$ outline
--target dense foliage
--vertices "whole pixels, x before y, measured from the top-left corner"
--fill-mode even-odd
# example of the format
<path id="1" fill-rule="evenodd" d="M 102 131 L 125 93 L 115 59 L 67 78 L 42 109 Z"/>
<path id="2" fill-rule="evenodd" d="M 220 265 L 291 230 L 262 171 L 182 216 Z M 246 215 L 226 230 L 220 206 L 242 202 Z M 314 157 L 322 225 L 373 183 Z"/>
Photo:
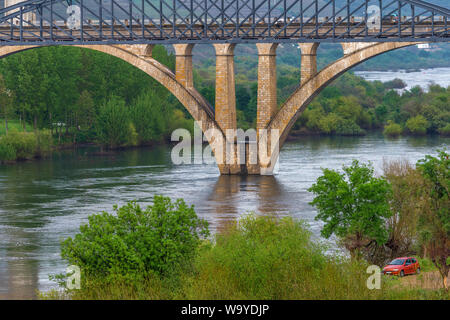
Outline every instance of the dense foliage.
<path id="1" fill-rule="evenodd" d="M 192 119 L 176 99 L 167 90 L 141 71 L 121 60 L 96 51 L 70 47 L 45 47 L 15 54 L 0 60 L 0 117 L 3 124 L 0 133 L 6 131 L 11 122 L 18 121 L 24 130 L 29 131 L 30 124 L 35 129 L 49 129 L 54 137 L 57 144 L 96 142 L 111 147 L 146 144 L 161 141 L 169 137 L 172 130 L 180 126 L 192 130 Z M 385 129 L 386 135 L 394 136 L 404 133 L 418 135 L 438 133 L 444 135 L 450 135 L 450 90 L 433 85 L 427 93 L 418 87 L 400 94 L 395 90 L 403 88 L 404 84 L 399 79 L 386 83 L 368 82 L 348 72 L 329 86 L 311 103 L 294 126 L 293 134 L 361 135 L 370 130 Z M 245 129 L 255 126 L 257 99 L 257 58 L 255 46 L 241 45 L 236 48 L 236 93 L 238 126 Z M 299 67 L 300 63 L 299 49 L 291 45 L 283 45 L 278 50 L 277 86 L 280 106 L 298 86 L 300 79 Z M 210 103 L 215 104 L 215 66 L 213 48 L 206 46 L 196 46 L 194 58 L 199 59 L 194 70 L 195 85 Z M 408 57 L 422 53 L 428 57 L 415 56 L 414 65 L 427 61 L 434 66 L 439 66 L 438 61 L 446 61 L 441 55 L 448 51 L 439 49 L 427 54 L 413 47 L 400 51 Z M 342 49 L 337 46 L 324 44 L 319 47 L 319 69 L 342 55 Z M 162 46 L 155 46 L 152 56 L 173 70 L 176 58 Z M 117 124 L 117 128 L 105 128 L 112 123 Z M 408 63 L 409 69 L 412 60 L 404 58 Z M 391 52 L 382 56 L 392 56 Z"/>
<path id="2" fill-rule="evenodd" d="M 44 47 L 19 53 L 0 60 L 0 116 L 5 122 L 5 130 L 9 119 L 18 119 L 24 131 L 30 129 L 26 127 L 31 123 L 34 129 L 49 129 L 57 138 L 58 143 L 98 142 L 111 147 L 149 143 L 162 140 L 170 135 L 171 123 L 187 126 L 185 113 L 177 112 L 181 107 L 174 97 L 162 86 L 143 72 L 121 60 L 100 52 L 72 47 Z M 153 51 L 153 57 L 170 68 L 174 68 L 174 56 L 170 54 L 161 46 L 156 46 Z"/>
<path id="3" fill-rule="evenodd" d="M 217 234 L 213 239 L 204 241 L 199 248 L 196 241 L 190 243 L 195 253 L 187 263 L 175 272 L 160 274 L 153 272 L 139 278 L 116 276 L 106 279 L 101 276 L 105 269 L 98 270 L 98 273 L 90 274 L 82 271 L 82 284 L 80 290 L 66 290 L 61 293 L 54 291 L 41 295 L 42 298 L 58 299 L 62 298 L 85 299 L 311 299 L 418 299 L 435 298 L 448 299 L 448 294 L 440 291 L 427 291 L 402 288 L 393 279 L 382 279 L 381 290 L 369 290 L 366 285 L 368 275 L 366 262 L 359 260 L 351 260 L 327 251 L 327 247 L 313 239 L 306 224 L 291 217 L 259 216 L 248 214 L 231 224 L 222 232 Z M 107 254 L 113 252 L 114 247 L 124 249 L 110 259 L 113 261 L 121 260 L 121 270 L 134 274 L 137 266 L 134 259 L 124 258 L 134 256 L 136 245 L 129 244 L 125 253 L 123 241 L 113 240 L 118 245 L 104 247 L 94 255 L 89 255 L 89 264 L 97 268 L 93 263 L 97 261 L 102 268 Z M 128 239 L 142 239 L 143 230 L 130 221 L 142 220 L 142 212 L 131 208 L 136 208 L 136 204 L 128 204 L 125 208 L 127 219 L 116 220 L 115 231 L 125 230 Z M 99 224 L 94 240 L 95 244 L 105 244 L 114 237 L 119 239 L 123 232 L 114 235 Z M 176 242 L 182 237 L 171 231 L 160 239 L 153 239 L 153 243 L 147 243 L 147 251 L 151 251 L 155 244 Z M 172 268 L 171 260 L 155 259 L 162 263 L 163 269 Z M 88 252 L 93 246 L 86 242 Z M 104 236 L 106 240 L 99 239 Z M 81 257 L 82 253 L 76 253 Z"/>
<path id="4" fill-rule="evenodd" d="M 320 233 L 327 238 L 334 234 L 350 252 L 352 257 L 364 259 L 372 263 L 382 265 L 396 257 L 417 254 L 430 259 L 442 276 L 443 286 L 448 288 L 447 280 L 450 269 L 450 203 L 449 199 L 450 163 L 448 152 L 441 150 L 436 158 L 429 155 L 418 161 L 415 168 L 406 161 L 395 161 L 384 164 L 384 177 L 374 177 L 372 167 L 365 165 L 361 165 L 356 161 L 349 167 L 344 167 L 344 174 L 324 168 L 324 173 L 309 190 L 316 195 L 311 203 L 318 209 L 317 219 L 325 223 Z"/>
<path id="5" fill-rule="evenodd" d="M 444 285 L 448 287 L 448 276 L 450 269 L 450 177 L 450 163 L 449 154 L 442 150 L 437 157 L 428 155 L 423 159 L 418 161 L 417 167 L 430 186 L 426 195 L 430 200 L 430 205 L 420 213 L 418 223 L 419 228 L 420 240 L 432 260 L 439 270 L 443 278 Z"/>
<path id="6" fill-rule="evenodd" d="M 315 220 L 322 220 L 325 224 L 320 233 L 327 239 L 333 234 L 337 235 L 354 258 L 360 256 L 362 249 L 374 242 L 382 244 L 388 240 L 388 233 L 385 227 L 386 220 L 391 216 L 389 202 L 392 190 L 388 182 L 383 178 L 375 178 L 372 165 L 360 164 L 356 159 L 351 166 L 343 167 L 344 173 L 328 169 L 323 169 L 323 175 L 319 177 L 309 190 L 314 193 L 315 197 L 311 204 L 319 210 Z"/>
<path id="7" fill-rule="evenodd" d="M 138 204 L 131 202 L 121 207 L 114 206 L 115 215 L 107 212 L 90 216 L 88 224 L 80 226 L 80 232 L 73 238 L 69 237 L 61 244 L 61 256 L 71 264 L 79 266 L 85 278 L 93 277 L 107 279 L 115 276 L 137 278 L 141 279 L 152 273 L 162 275 L 171 271 L 192 258 L 202 238 L 208 235 L 207 221 L 198 218 L 193 208 L 186 205 L 184 201 L 180 199 L 173 203 L 169 198 L 155 195 L 153 204 L 146 209 L 142 209 Z"/>

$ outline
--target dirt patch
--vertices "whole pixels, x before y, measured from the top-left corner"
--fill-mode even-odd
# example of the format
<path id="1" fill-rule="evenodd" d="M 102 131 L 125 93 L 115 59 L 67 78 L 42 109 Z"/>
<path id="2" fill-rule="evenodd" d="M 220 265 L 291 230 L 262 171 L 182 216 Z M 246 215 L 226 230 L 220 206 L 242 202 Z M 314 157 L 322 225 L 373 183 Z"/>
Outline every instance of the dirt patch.
<path id="1" fill-rule="evenodd" d="M 408 275 L 400 279 L 400 286 L 405 287 L 411 288 L 434 289 L 441 289 L 443 286 L 442 277 L 438 271 L 433 271 L 431 272 L 425 272 L 418 275 Z"/>

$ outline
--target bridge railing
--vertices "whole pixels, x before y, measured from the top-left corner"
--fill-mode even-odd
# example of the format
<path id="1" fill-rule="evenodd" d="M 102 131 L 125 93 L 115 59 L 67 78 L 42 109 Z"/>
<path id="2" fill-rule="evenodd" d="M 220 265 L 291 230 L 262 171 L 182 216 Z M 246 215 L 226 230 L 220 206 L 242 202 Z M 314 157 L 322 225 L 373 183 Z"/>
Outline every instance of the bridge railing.
<path id="1" fill-rule="evenodd" d="M 0 10 L 0 41 L 6 44 L 42 43 L 51 44 L 60 42 L 71 43 L 155 43 L 198 42 L 248 42 L 267 41 L 290 42 L 315 41 L 448 41 L 450 10 L 416 0 L 327 0 L 323 1 L 309 0 L 112 0 L 28 0 Z"/>

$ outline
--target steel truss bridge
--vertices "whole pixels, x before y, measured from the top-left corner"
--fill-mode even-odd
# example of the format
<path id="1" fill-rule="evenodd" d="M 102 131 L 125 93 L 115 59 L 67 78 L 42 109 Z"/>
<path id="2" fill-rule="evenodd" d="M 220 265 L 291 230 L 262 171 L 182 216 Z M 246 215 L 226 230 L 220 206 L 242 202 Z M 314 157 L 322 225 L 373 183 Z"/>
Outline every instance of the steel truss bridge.
<path id="1" fill-rule="evenodd" d="M 0 42 L 4 45 L 18 45 L 93 44 L 221 43 L 276 42 L 333 42 L 448 41 L 450 10 L 442 7 L 419 0 L 29 0 L 6 6 L 0 10 Z M 14 0 L 5 0 L 5 3 L 18 2 Z"/>

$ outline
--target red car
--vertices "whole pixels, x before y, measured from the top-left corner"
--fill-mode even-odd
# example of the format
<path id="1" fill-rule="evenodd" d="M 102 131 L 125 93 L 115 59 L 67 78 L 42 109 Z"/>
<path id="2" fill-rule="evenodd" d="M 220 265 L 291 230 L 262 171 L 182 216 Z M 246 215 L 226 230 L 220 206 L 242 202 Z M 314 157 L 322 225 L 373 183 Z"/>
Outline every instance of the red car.
<path id="1" fill-rule="evenodd" d="M 408 274 L 420 274 L 420 266 L 418 260 L 413 257 L 402 257 L 400 258 L 396 258 L 383 268 L 383 273 L 389 275 L 398 275 L 402 277 Z"/>

